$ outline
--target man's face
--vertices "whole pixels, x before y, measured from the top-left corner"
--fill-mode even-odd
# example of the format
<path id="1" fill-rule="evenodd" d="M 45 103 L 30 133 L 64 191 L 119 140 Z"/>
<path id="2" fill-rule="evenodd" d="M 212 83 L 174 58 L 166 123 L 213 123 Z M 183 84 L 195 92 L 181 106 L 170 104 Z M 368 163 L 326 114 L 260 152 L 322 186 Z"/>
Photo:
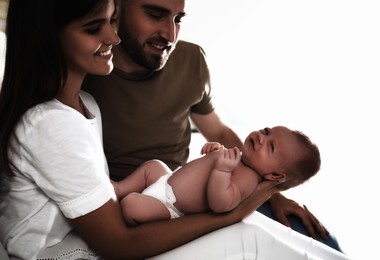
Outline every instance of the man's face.
<path id="1" fill-rule="evenodd" d="M 163 68 L 167 61 L 170 55 L 173 51 L 178 40 L 178 35 L 180 28 L 181 19 L 185 16 L 184 7 L 185 5 L 184 0 L 124 0 L 119 29 L 119 35 L 121 39 L 121 47 L 131 58 L 129 62 L 134 63 L 133 66 L 137 65 L 143 69 L 152 70 L 159 70 Z"/>

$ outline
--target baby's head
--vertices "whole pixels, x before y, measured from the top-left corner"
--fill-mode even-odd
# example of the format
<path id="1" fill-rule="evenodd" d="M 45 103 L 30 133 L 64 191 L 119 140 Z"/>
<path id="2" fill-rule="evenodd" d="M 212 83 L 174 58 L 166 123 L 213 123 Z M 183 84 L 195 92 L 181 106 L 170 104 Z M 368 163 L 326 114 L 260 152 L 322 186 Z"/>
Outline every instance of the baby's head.
<path id="1" fill-rule="evenodd" d="M 282 191 L 296 186 L 303 183 L 312 177 L 319 171 L 321 163 L 319 149 L 306 135 L 299 131 L 295 130 L 291 130 L 282 126 L 278 126 L 271 128 L 266 128 L 249 134 L 244 143 L 242 150 L 242 159 L 243 163 L 255 170 L 263 179 L 281 182 L 278 186 Z"/>
<path id="2" fill-rule="evenodd" d="M 312 142 L 308 136 L 301 132 L 296 130 L 291 130 L 297 142 L 297 147 L 293 152 L 297 155 L 294 158 L 293 164 L 289 166 L 287 172 L 288 180 L 278 186 L 280 189 L 284 190 L 300 185 L 313 176 L 319 171 L 321 164 L 320 152 L 316 144 Z"/>

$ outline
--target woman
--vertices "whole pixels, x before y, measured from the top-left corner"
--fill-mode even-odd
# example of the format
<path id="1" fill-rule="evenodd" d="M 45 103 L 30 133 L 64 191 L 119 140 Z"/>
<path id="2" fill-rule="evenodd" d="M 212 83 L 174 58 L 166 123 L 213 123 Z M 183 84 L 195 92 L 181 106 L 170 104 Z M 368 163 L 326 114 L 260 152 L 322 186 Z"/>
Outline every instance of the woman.
<path id="1" fill-rule="evenodd" d="M 11 259 L 58 258 L 64 256 L 69 259 L 96 258 L 100 255 L 105 258 L 143 258 L 167 251 L 214 230 L 240 221 L 277 191 L 273 184 L 265 182 L 240 206 L 227 214 L 202 214 L 184 217 L 176 220 L 146 224 L 136 228 L 128 228 L 124 221 L 112 186 L 108 177 L 108 169 L 102 147 L 100 111 L 91 96 L 80 90 L 86 73 L 106 75 L 112 70 L 112 46 L 121 42 L 116 33 L 116 22 L 118 18 L 118 0 L 10 0 L 7 18 L 7 45 L 4 77 L 0 97 L 0 182 L 1 186 L 0 223 L 0 239 Z"/>

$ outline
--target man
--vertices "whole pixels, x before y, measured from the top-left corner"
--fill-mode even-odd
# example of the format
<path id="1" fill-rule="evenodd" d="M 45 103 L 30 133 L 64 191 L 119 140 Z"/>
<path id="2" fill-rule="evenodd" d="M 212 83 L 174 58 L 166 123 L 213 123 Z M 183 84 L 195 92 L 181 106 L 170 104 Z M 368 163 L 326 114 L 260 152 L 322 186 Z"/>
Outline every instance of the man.
<path id="1" fill-rule="evenodd" d="M 92 94 L 98 103 L 102 112 L 105 151 L 109 165 L 111 178 L 116 181 L 123 179 L 145 161 L 152 159 L 159 159 L 165 162 L 172 170 L 184 164 L 188 158 L 191 129 L 189 117 L 207 140 L 221 143 L 226 147 L 242 147 L 242 142 L 235 132 L 223 123 L 215 111 L 211 100 L 210 77 L 203 50 L 198 45 L 177 40 L 182 18 L 185 16 L 184 8 L 185 0 L 123 0 L 119 28 L 119 35 L 122 40 L 121 44 L 113 48 L 115 69 L 109 76 L 103 77 L 92 76 L 87 78 L 84 89 Z M 261 208 L 265 215 L 274 214 L 278 220 L 287 226 L 291 225 L 286 216 L 293 214 L 300 218 L 305 228 L 300 232 L 311 235 L 314 239 L 321 236 L 325 242 L 336 249 L 340 250 L 338 244 L 328 233 L 322 224 L 304 207 L 278 193 L 270 198 L 271 213 L 268 204 Z"/>

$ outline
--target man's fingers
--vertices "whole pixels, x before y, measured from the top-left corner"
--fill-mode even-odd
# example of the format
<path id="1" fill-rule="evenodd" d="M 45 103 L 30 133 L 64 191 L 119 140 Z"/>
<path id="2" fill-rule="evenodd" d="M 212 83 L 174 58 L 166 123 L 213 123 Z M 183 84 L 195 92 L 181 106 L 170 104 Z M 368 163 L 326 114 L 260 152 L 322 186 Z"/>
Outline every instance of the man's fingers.
<path id="1" fill-rule="evenodd" d="M 324 240 L 328 239 L 329 232 L 327 230 L 323 225 L 323 224 L 319 222 L 317 218 L 311 213 L 305 205 L 304 204 L 304 208 L 308 214 L 310 219 L 311 219 L 313 225 L 317 230 L 318 233 Z"/>
<path id="2" fill-rule="evenodd" d="M 276 216 L 278 221 L 284 225 L 288 227 L 291 227 L 291 225 L 286 216 L 287 215 L 281 214 L 277 215 Z"/>

